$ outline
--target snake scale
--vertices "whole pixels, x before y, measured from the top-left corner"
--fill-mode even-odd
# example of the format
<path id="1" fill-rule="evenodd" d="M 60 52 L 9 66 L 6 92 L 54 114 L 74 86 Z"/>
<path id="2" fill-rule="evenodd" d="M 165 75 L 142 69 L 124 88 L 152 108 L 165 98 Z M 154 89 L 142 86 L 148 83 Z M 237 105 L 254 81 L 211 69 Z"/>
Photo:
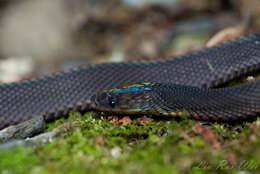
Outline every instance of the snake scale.
<path id="1" fill-rule="evenodd" d="M 194 53 L 172 58 L 168 60 L 135 62 L 110 63 L 77 67 L 68 71 L 60 72 L 33 80 L 0 85 L 0 129 L 10 125 L 19 123 L 40 115 L 44 117 L 47 121 L 55 119 L 68 114 L 71 111 L 87 111 L 90 109 L 130 113 L 149 113 L 157 115 L 178 115 L 180 110 L 189 112 L 191 117 L 207 120 L 237 120 L 247 118 L 252 115 L 254 115 L 260 111 L 260 81 L 257 81 L 233 87 L 216 89 L 212 89 L 243 75 L 254 72 L 260 69 L 260 34 L 256 34 L 210 48 Z M 139 84 L 116 89 L 114 88 L 131 84 Z M 99 92 L 100 91 L 110 89 L 114 90 Z"/>

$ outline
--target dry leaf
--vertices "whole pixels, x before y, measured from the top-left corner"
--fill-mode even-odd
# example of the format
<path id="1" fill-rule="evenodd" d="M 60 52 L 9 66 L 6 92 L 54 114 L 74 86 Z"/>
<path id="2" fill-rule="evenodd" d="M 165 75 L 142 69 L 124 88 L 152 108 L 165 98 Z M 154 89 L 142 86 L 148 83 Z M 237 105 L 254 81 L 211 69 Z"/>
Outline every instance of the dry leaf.
<path id="1" fill-rule="evenodd" d="M 245 25 L 239 25 L 237 26 L 226 28 L 220 31 L 216 34 L 207 42 L 206 46 L 207 48 L 212 47 L 218 45 L 222 43 L 228 42 L 228 41 L 236 39 L 246 34 L 247 28 Z"/>
<path id="2" fill-rule="evenodd" d="M 131 121 L 130 117 L 126 116 L 127 117 L 124 117 L 118 121 L 118 124 L 121 125 L 128 125 L 132 123 L 132 119 Z"/>
<path id="3" fill-rule="evenodd" d="M 238 158 L 237 155 L 234 153 L 231 153 L 227 154 L 227 159 L 230 166 L 238 166 L 238 160 L 237 162 Z"/>
<path id="4" fill-rule="evenodd" d="M 145 125 L 151 122 L 152 120 L 152 118 L 149 118 L 145 116 L 142 117 L 137 119 L 138 123 L 141 125 Z"/>
<path id="5" fill-rule="evenodd" d="M 210 128 L 202 126 L 200 123 L 197 123 L 196 125 L 192 127 L 193 132 L 197 135 L 203 136 L 202 137 L 203 139 L 210 144 L 216 149 L 220 149 L 220 144 L 217 139 L 215 134 L 212 132 Z"/>
<path id="6" fill-rule="evenodd" d="M 108 120 L 110 123 L 114 123 L 118 124 L 119 118 L 116 116 L 110 116 L 109 115 Z"/>
<path id="7" fill-rule="evenodd" d="M 258 136 L 259 132 L 260 126 L 250 126 L 249 129 L 251 131 L 252 135 L 257 136 Z"/>
<path id="8" fill-rule="evenodd" d="M 98 136 L 96 137 L 95 137 L 94 141 L 101 146 L 103 146 L 105 142 L 104 141 L 103 137 L 102 136 Z"/>

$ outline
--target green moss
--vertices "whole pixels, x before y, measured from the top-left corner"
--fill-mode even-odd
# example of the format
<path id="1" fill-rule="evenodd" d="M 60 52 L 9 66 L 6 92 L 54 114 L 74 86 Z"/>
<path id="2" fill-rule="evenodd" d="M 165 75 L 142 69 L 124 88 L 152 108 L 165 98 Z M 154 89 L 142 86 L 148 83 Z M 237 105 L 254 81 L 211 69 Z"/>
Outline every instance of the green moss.
<path id="1" fill-rule="evenodd" d="M 29 169 L 30 169 L 39 164 L 39 159 L 32 148 L 23 148 L 19 147 L 19 148 L 3 151 L 1 152 L 0 169 L 1 173 L 23 173 L 27 173 L 29 167 Z"/>
<path id="2" fill-rule="evenodd" d="M 47 130 L 51 130 L 61 124 L 68 122 L 77 122 L 76 127 L 68 131 L 61 134 L 61 138 L 55 140 L 51 143 L 36 147 L 18 148 L 4 151 L 0 151 L 0 169 L 2 173 L 87 173 L 173 173 L 209 173 L 218 169 L 223 173 L 235 172 L 239 171 L 239 164 L 246 170 L 255 172 L 259 170 L 260 152 L 260 137 L 256 136 L 252 141 L 252 134 L 249 130 L 249 126 L 260 124 L 258 120 L 252 123 L 245 123 L 235 126 L 231 126 L 227 124 L 214 124 L 209 126 L 218 138 L 222 145 L 222 149 L 216 150 L 200 136 L 196 136 L 191 129 L 197 123 L 193 120 L 183 120 L 177 121 L 173 119 L 169 121 L 154 121 L 144 126 L 139 126 L 134 120 L 134 124 L 123 126 L 119 126 L 108 122 L 104 119 L 92 119 L 93 113 L 88 113 L 83 116 L 77 113 L 73 113 L 68 119 L 62 119 L 48 125 Z M 238 164 L 232 169 L 228 162 L 228 154 L 237 154 Z M 96 142 L 96 137 L 102 137 L 103 143 Z M 228 148 L 224 147 L 228 143 Z"/>

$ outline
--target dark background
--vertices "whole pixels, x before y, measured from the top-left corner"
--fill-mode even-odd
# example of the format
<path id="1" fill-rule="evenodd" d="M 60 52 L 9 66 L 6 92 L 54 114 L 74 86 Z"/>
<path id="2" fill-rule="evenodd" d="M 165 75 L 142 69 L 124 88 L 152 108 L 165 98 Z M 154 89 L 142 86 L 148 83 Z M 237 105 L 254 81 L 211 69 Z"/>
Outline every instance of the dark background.
<path id="1" fill-rule="evenodd" d="M 32 77 L 41 74 L 69 68 L 81 64 L 88 64 L 115 61 L 113 62 L 139 60 L 164 59 L 173 56 L 186 53 L 187 51 L 196 50 L 203 48 L 207 42 L 215 33 L 228 28 L 232 28 L 236 29 L 242 26 L 243 30 L 240 35 L 245 35 L 256 32 L 260 30 L 260 1 L 256 0 L 108 0 L 22 0 L 0 0 L 0 81 L 5 82 L 10 82 Z"/>

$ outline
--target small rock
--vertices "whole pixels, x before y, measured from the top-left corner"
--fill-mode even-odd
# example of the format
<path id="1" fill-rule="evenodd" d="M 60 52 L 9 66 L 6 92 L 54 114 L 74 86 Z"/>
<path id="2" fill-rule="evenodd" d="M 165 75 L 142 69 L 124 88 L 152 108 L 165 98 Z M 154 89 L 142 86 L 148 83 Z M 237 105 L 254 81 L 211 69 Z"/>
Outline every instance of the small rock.
<path id="1" fill-rule="evenodd" d="M 45 121 L 43 117 L 42 116 L 38 116 L 26 121 L 25 121 L 16 125 L 10 126 L 0 131 L 0 143 L 2 143 L 11 140 L 18 139 L 22 139 L 33 136 L 34 135 L 43 131 L 45 127 Z"/>
<path id="2" fill-rule="evenodd" d="M 30 138 L 28 138 L 21 140 L 14 140 L 6 142 L 2 144 L 0 144 L 0 150 L 10 149 L 15 148 L 19 146 L 31 146 L 41 144 L 45 144 L 52 141 L 55 137 L 54 133 L 52 132 L 46 132 L 48 133 L 43 133 L 34 137 Z"/>
<path id="3" fill-rule="evenodd" d="M 157 5 L 174 6 L 178 6 L 180 2 L 180 0 L 148 0 L 150 1 L 144 0 L 121 0 L 123 4 L 124 4 L 130 7 L 135 8 L 139 8 L 145 6 L 153 5 Z"/>
<path id="4" fill-rule="evenodd" d="M 9 83 L 21 80 L 22 78 L 27 76 L 31 74 L 33 72 L 34 68 L 34 64 L 32 58 L 28 57 L 10 57 L 10 58 L 3 60 L 0 61 L 0 70 L 1 72 L 0 77 L 0 81 L 4 83 Z"/>
<path id="5" fill-rule="evenodd" d="M 117 158 L 121 155 L 122 151 L 123 150 L 119 147 L 115 147 L 111 149 L 110 152 L 110 153 L 112 157 Z"/>
<path id="6" fill-rule="evenodd" d="M 251 82 L 255 80 L 256 79 L 252 76 L 248 76 L 247 79 L 248 82 Z"/>

